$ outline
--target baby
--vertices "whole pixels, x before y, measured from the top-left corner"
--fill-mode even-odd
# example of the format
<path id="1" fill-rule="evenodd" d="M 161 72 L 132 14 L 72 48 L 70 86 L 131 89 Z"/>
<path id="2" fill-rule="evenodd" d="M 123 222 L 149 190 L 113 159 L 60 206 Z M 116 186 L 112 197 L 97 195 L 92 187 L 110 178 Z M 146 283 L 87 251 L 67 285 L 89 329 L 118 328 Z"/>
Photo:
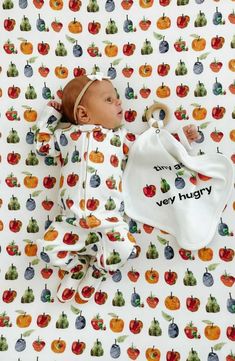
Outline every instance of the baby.
<path id="1" fill-rule="evenodd" d="M 37 241 L 42 259 L 61 269 L 64 276 L 57 292 L 58 299 L 62 302 L 69 300 L 75 296 L 82 302 L 88 301 L 99 287 L 107 272 L 114 272 L 125 264 L 128 258 L 134 258 L 138 256 L 138 248 L 134 237 L 129 231 L 128 225 L 124 218 L 124 202 L 122 194 L 122 175 L 129 150 L 137 136 L 129 132 L 122 126 L 123 112 L 120 100 L 113 85 L 107 78 L 103 78 L 101 72 L 94 75 L 83 75 L 68 82 L 63 91 L 62 105 L 51 100 L 40 118 L 36 135 L 36 150 L 39 155 L 46 156 L 59 157 L 61 163 L 60 190 L 58 201 L 61 208 L 61 214 L 57 216 L 46 230 L 42 238 Z M 197 128 L 190 124 L 182 129 L 190 143 L 198 138 Z M 62 114 L 69 120 L 70 124 L 59 123 Z"/>

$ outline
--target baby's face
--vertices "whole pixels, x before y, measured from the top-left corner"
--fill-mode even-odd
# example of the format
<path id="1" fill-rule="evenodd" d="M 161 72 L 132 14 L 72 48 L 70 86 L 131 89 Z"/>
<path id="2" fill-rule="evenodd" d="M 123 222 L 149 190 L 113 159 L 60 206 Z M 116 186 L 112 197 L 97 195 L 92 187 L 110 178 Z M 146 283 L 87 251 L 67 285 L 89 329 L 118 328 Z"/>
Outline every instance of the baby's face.
<path id="1" fill-rule="evenodd" d="M 114 87 L 110 81 L 105 80 L 99 81 L 97 80 L 92 83 L 85 94 L 80 104 L 85 106 L 87 111 L 90 118 L 90 122 L 89 123 L 103 126 L 105 128 L 112 129 L 116 128 L 120 126 L 122 122 L 123 112 L 121 105 L 121 100 L 117 99 L 117 94 Z"/>

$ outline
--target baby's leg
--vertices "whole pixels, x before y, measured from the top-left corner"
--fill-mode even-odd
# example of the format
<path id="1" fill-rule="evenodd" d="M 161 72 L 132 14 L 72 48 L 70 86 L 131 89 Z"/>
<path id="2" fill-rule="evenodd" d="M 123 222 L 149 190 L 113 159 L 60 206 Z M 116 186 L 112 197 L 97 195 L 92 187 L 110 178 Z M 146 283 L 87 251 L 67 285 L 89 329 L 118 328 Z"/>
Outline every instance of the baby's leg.
<path id="1" fill-rule="evenodd" d="M 110 227 L 110 223 L 106 222 L 105 227 L 100 233 L 101 237 L 101 241 L 97 246 L 97 253 L 96 258 L 93 258 L 91 262 L 86 275 L 80 283 L 77 291 L 81 299 L 88 300 L 100 286 L 101 282 L 105 279 L 105 275 L 110 271 L 115 271 L 121 267 L 127 262 L 128 258 L 133 258 L 137 257 L 137 250 L 135 246 L 135 240 L 133 236 L 129 231 L 129 228 L 127 223 L 123 221 L 119 221 L 112 227 Z M 97 280 L 95 278 L 95 274 L 99 272 L 102 274 L 103 278 L 102 277 Z"/>
<path id="2" fill-rule="evenodd" d="M 59 222 L 55 220 L 45 232 L 42 239 L 37 240 L 38 248 L 38 253 L 43 261 L 52 265 L 59 267 L 63 270 L 65 275 L 60 284 L 57 295 L 60 301 L 63 302 L 70 300 L 74 295 L 79 283 L 85 277 L 90 262 L 92 258 L 95 258 L 97 251 L 97 247 L 94 242 L 99 242 L 99 237 L 95 233 L 77 226 L 70 224 L 64 220 Z"/>

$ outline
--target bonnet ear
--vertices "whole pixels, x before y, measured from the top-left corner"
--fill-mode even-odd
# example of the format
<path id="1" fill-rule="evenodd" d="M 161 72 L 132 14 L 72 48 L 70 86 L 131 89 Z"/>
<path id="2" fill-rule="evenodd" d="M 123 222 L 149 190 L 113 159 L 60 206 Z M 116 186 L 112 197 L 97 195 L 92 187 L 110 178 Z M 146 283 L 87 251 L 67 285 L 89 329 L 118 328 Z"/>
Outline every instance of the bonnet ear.
<path id="1" fill-rule="evenodd" d="M 153 103 L 150 107 L 149 106 L 146 112 L 146 118 L 148 122 L 150 125 L 158 128 L 162 127 L 162 126 L 158 125 L 158 120 L 154 118 L 154 112 L 157 110 L 163 110 L 165 114 L 165 116 L 163 120 L 160 120 L 160 123 L 164 123 L 163 124 L 163 127 L 165 127 L 169 121 L 169 112 L 168 107 L 164 104 L 156 102 Z"/>

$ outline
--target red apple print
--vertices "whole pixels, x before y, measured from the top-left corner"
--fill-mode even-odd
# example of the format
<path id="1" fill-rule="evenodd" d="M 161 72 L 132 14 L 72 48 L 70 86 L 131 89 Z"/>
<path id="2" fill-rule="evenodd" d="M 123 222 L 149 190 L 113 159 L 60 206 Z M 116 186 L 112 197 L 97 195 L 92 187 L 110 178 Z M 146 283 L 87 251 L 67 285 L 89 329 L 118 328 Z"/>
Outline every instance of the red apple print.
<path id="1" fill-rule="evenodd" d="M 133 343 L 132 346 L 127 349 L 127 353 L 130 359 L 132 360 L 136 360 L 138 357 L 140 353 L 139 349 L 133 346 Z"/>
<path id="2" fill-rule="evenodd" d="M 133 122 L 135 119 L 137 115 L 137 112 L 134 110 L 128 109 L 130 110 L 126 111 L 125 110 L 124 117 L 127 122 Z"/>
<path id="3" fill-rule="evenodd" d="M 151 234 L 154 229 L 155 228 L 151 226 L 146 224 L 143 224 L 143 228 L 146 233 Z"/>
<path id="4" fill-rule="evenodd" d="M 228 339 L 232 341 L 235 341 L 235 325 L 231 326 L 228 326 L 226 330 L 226 334 Z"/>
<path id="5" fill-rule="evenodd" d="M 7 252 L 10 256 L 21 255 L 21 252 L 19 250 L 19 246 L 14 243 L 14 241 L 12 242 L 11 243 L 7 245 L 6 250 Z"/>
<path id="6" fill-rule="evenodd" d="M 74 68 L 73 71 L 74 77 L 78 77 L 86 74 L 86 72 L 85 68 L 81 67 L 77 66 L 79 67 Z"/>
<path id="7" fill-rule="evenodd" d="M 86 298 L 90 298 L 94 292 L 95 291 L 94 287 L 90 286 L 87 286 L 83 287 L 83 288 L 81 292 L 83 297 Z"/>
<path id="8" fill-rule="evenodd" d="M 139 279 L 140 274 L 137 270 L 136 272 L 133 268 L 129 271 L 128 271 L 127 275 L 129 279 L 133 282 L 137 282 L 138 278 Z"/>
<path id="9" fill-rule="evenodd" d="M 150 96 L 151 90 L 150 88 L 146 88 L 144 85 L 143 88 L 141 88 L 139 92 L 142 98 L 148 98 L 149 94 Z"/>
<path id="10" fill-rule="evenodd" d="M 178 16 L 177 19 L 177 26 L 182 29 L 187 27 L 190 20 L 190 17 L 187 15 L 180 15 L 182 16 Z"/>
<path id="11" fill-rule="evenodd" d="M 137 318 L 134 319 L 129 322 L 129 330 L 134 334 L 139 334 L 141 331 L 143 327 L 143 322 L 141 320 L 137 320 Z"/>
<path id="12" fill-rule="evenodd" d="M 223 261 L 227 262 L 231 262 L 233 260 L 235 252 L 234 251 L 232 248 L 228 248 L 224 247 L 225 248 L 220 248 L 219 251 L 219 256 Z"/>
<path id="13" fill-rule="evenodd" d="M 14 30 L 14 29 L 16 22 L 15 20 L 9 17 L 8 18 L 4 20 L 4 26 L 5 30 L 10 31 Z"/>
<path id="14" fill-rule="evenodd" d="M 16 110 L 15 111 L 13 107 L 10 107 L 6 112 L 5 114 L 7 118 L 9 121 L 20 120 L 20 117 L 18 117 L 18 112 Z"/>
<path id="15" fill-rule="evenodd" d="M 19 97 L 21 91 L 19 87 L 16 86 L 16 88 L 13 84 L 13 86 L 8 88 L 8 96 L 13 99 L 15 99 Z"/>
<path id="16" fill-rule="evenodd" d="M 102 130 L 98 129 L 100 130 L 94 130 L 93 133 L 93 137 L 96 141 L 101 142 L 103 142 L 106 137 L 106 134 L 103 133 Z"/>
<path id="17" fill-rule="evenodd" d="M 223 63 L 218 61 L 216 61 L 216 58 L 214 61 L 210 63 L 210 67 L 213 72 L 218 73 L 222 67 L 223 65 Z"/>
<path id="18" fill-rule="evenodd" d="M 169 64 L 165 64 L 163 61 L 163 63 L 158 65 L 157 70 L 159 76 L 164 76 L 168 75 L 170 69 L 170 65 Z"/>
<path id="19" fill-rule="evenodd" d="M 79 130 L 77 130 L 71 133 L 70 134 L 71 139 L 75 141 L 78 140 L 82 132 Z"/>
<path id="20" fill-rule="evenodd" d="M 127 56 L 129 56 L 133 55 L 136 48 L 136 45 L 133 43 L 129 43 L 129 42 L 123 45 L 123 54 Z"/>
<path id="21" fill-rule="evenodd" d="M 194 326 L 192 322 L 190 322 L 184 329 L 185 335 L 190 339 L 199 339 L 202 337 L 198 334 L 198 330 L 197 327 Z"/>
<path id="22" fill-rule="evenodd" d="M 212 116 L 213 118 L 219 120 L 217 119 L 222 119 L 225 113 L 226 109 L 222 106 L 217 105 L 217 106 L 212 108 Z"/>
<path id="23" fill-rule="evenodd" d="M 9 228 L 12 232 L 16 233 L 19 232 L 22 226 L 22 224 L 21 220 L 17 220 L 15 217 L 12 221 L 11 219 L 9 223 Z"/>
<path id="24" fill-rule="evenodd" d="M 98 34 L 101 27 L 101 24 L 99 22 L 91 21 L 93 22 L 89 22 L 88 25 L 88 29 L 89 33 L 94 34 L 92 35 Z"/>
<path id="25" fill-rule="evenodd" d="M 182 259 L 187 260 L 193 260 L 196 258 L 192 255 L 192 251 L 181 248 L 179 249 L 179 253 L 182 258 Z"/>
<path id="26" fill-rule="evenodd" d="M 48 54 L 50 49 L 50 45 L 48 43 L 44 43 L 43 41 L 40 43 L 38 43 L 37 47 L 39 54 L 43 55 L 47 55 Z"/>
<path id="27" fill-rule="evenodd" d="M 74 187 L 77 183 L 79 179 L 79 178 L 78 174 L 76 174 L 73 172 L 67 176 L 67 183 L 70 187 Z"/>
<path id="28" fill-rule="evenodd" d="M 185 97 L 186 97 L 189 91 L 189 87 L 186 85 L 180 84 L 182 85 L 177 86 L 176 88 L 176 92 L 177 96 L 182 97 L 180 98 Z"/>
<path id="29" fill-rule="evenodd" d="M 71 288 L 66 288 L 62 293 L 62 299 L 66 301 L 71 299 L 74 295 L 75 294 L 75 290 Z"/>
<path id="30" fill-rule="evenodd" d="M 187 119 L 188 121 L 189 117 L 187 115 L 187 111 L 184 109 L 183 108 L 181 105 L 174 113 L 175 115 L 178 120 L 182 120 Z"/>
<path id="31" fill-rule="evenodd" d="M 16 54 L 17 52 L 16 48 L 15 50 L 15 46 L 9 39 L 5 44 L 4 42 L 4 47 L 3 45 L 4 51 L 8 54 Z"/>
<path id="32" fill-rule="evenodd" d="M 32 345 L 35 351 L 39 352 L 45 347 L 46 343 L 38 337 L 38 339 L 34 341 L 33 341 Z"/>
<path id="33" fill-rule="evenodd" d="M 74 341 L 72 344 L 72 345 L 71 349 L 74 354 L 77 355 L 81 355 L 85 349 L 86 348 L 86 344 L 83 342 L 79 340 L 78 341 Z"/>
<path id="34" fill-rule="evenodd" d="M 180 38 L 174 43 L 174 47 L 177 52 L 188 51 L 188 47 L 186 46 L 186 42 L 184 41 Z"/>
<path id="35" fill-rule="evenodd" d="M 152 292 L 151 295 L 147 297 L 146 301 L 150 308 L 156 308 L 159 302 L 159 299 L 155 296 L 152 295 Z"/>
<path id="36" fill-rule="evenodd" d="M 56 32 L 60 32 L 61 28 L 62 30 L 63 24 L 59 21 L 58 21 L 55 19 L 51 24 L 52 29 Z"/>
<path id="37" fill-rule="evenodd" d="M 68 198 L 66 200 L 66 204 L 69 209 L 73 206 L 74 202 L 72 199 Z"/>
<path id="38" fill-rule="evenodd" d="M 44 4 L 44 0 L 33 0 L 33 2 L 34 6 L 38 9 L 42 9 L 41 8 Z"/>
<path id="39" fill-rule="evenodd" d="M 46 199 L 41 202 L 43 203 L 41 203 L 43 208 L 46 210 L 49 210 L 47 211 L 51 210 L 52 206 L 53 208 L 54 202 L 52 200 L 48 200 L 46 196 Z"/>
<path id="40" fill-rule="evenodd" d="M 4 291 L 2 297 L 3 302 L 8 303 L 9 303 L 13 302 L 17 295 L 17 293 L 14 289 L 13 291 L 10 287 L 10 289 Z"/>
<path id="41" fill-rule="evenodd" d="M 134 70 L 133 68 L 126 65 L 126 67 L 122 69 L 122 73 L 126 78 L 130 78 L 134 71 Z"/>
<path id="42" fill-rule="evenodd" d="M 52 268 L 48 268 L 46 264 L 46 267 L 42 268 L 41 270 L 41 274 L 44 279 L 49 279 L 52 274 L 53 274 L 53 270 Z"/>
<path id="43" fill-rule="evenodd" d="M 221 36 L 219 37 L 217 34 L 215 38 L 214 36 L 211 40 L 211 47 L 216 50 L 221 49 L 223 47 L 225 40 L 225 38 Z"/>
<path id="44" fill-rule="evenodd" d="M 92 198 L 87 200 L 86 207 L 89 211 L 94 211 L 98 208 L 99 204 L 99 200 L 94 198 L 93 196 Z"/>
<path id="45" fill-rule="evenodd" d="M 144 17 L 143 18 L 139 23 L 139 27 L 140 25 L 141 30 L 145 31 L 148 30 L 151 24 L 151 21 L 147 19 Z"/>
<path id="46" fill-rule="evenodd" d="M 48 73 L 49 75 L 50 69 L 47 67 L 46 67 L 42 64 L 38 69 L 39 74 L 43 77 L 47 77 Z"/>
<path id="47" fill-rule="evenodd" d="M 222 132 L 218 131 L 215 129 L 210 135 L 210 137 L 214 140 L 212 141 L 219 142 L 220 142 L 223 137 L 224 134 Z"/>
<path id="48" fill-rule="evenodd" d="M 111 155 L 110 158 L 110 162 L 113 167 L 118 167 L 119 163 L 119 160 L 117 156 L 115 155 Z"/>
<path id="49" fill-rule="evenodd" d="M 235 277 L 232 277 L 234 276 L 227 274 L 226 272 L 222 275 L 221 275 L 220 279 L 223 284 L 228 287 L 232 287 L 234 285 L 235 281 Z"/>
<path id="50" fill-rule="evenodd" d="M 176 272 L 170 270 L 164 273 L 164 279 L 167 284 L 172 285 L 176 283 L 178 276 Z"/>
<path id="51" fill-rule="evenodd" d="M 122 6 L 124 10 L 129 10 L 133 4 L 134 1 L 132 0 L 122 0 L 121 2 L 121 6 Z"/>
<path id="52" fill-rule="evenodd" d="M 72 245 L 76 244 L 79 239 L 79 237 L 75 232 L 74 234 L 71 230 L 70 234 L 69 232 L 65 233 L 64 237 L 63 238 L 63 243 L 70 245 Z"/>
<path id="53" fill-rule="evenodd" d="M 81 0 L 69 0 L 69 8 L 70 10 L 75 12 L 80 10 L 80 8 L 82 5 L 82 4 Z"/>
<path id="54" fill-rule="evenodd" d="M 167 351 L 166 357 L 166 361 L 180 361 L 180 353 L 176 351 L 175 352 L 172 348 L 172 351 Z"/>
<path id="55" fill-rule="evenodd" d="M 97 291 L 94 296 L 94 299 L 96 303 L 100 305 L 105 304 L 106 301 L 108 297 L 107 293 L 100 290 L 101 291 Z"/>
<path id="56" fill-rule="evenodd" d="M 155 196 L 156 192 L 156 187 L 153 185 L 146 185 L 143 189 L 143 191 L 146 197 L 151 197 Z"/>
<path id="57" fill-rule="evenodd" d="M 192 297 L 187 297 L 186 302 L 186 306 L 189 311 L 194 312 L 198 311 L 200 304 L 200 300 L 198 298 L 191 296 Z"/>
<path id="58" fill-rule="evenodd" d="M 53 188 L 56 183 L 56 179 L 55 177 L 51 177 L 50 175 L 43 178 L 43 184 L 45 188 L 49 189 Z"/>
<path id="59" fill-rule="evenodd" d="M 43 314 L 38 315 L 37 319 L 36 323 L 37 322 L 38 327 L 43 328 L 47 327 L 49 324 L 51 320 L 51 316 L 48 314 L 43 313 Z"/>
<path id="60" fill-rule="evenodd" d="M 18 164 L 21 158 L 21 155 L 19 153 L 15 153 L 13 150 L 11 153 L 8 153 L 7 158 L 8 163 L 12 165 L 14 165 Z"/>

